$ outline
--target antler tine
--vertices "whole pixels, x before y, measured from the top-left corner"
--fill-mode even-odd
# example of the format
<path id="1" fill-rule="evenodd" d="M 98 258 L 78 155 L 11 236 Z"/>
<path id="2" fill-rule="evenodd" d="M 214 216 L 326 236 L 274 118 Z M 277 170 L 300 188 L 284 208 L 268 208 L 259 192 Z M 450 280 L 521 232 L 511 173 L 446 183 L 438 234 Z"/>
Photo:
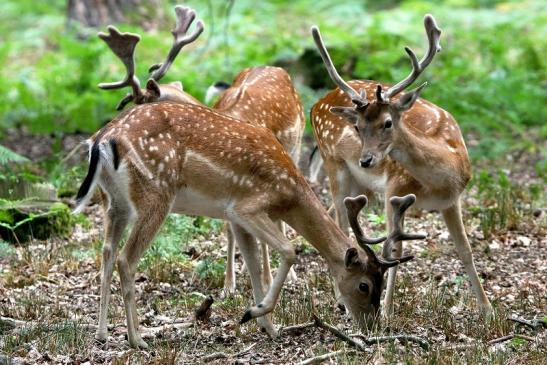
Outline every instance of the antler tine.
<path id="1" fill-rule="evenodd" d="M 311 31 L 313 38 L 320 53 L 322 59 L 328 72 L 330 77 L 335 84 L 344 92 L 348 95 L 354 104 L 358 107 L 364 107 L 368 104 L 366 92 L 363 88 L 360 93 L 359 93 L 343 80 L 338 73 L 323 42 L 320 32 L 317 26 L 312 26 Z"/>
<path id="2" fill-rule="evenodd" d="M 440 41 L 441 29 L 438 27 L 434 18 L 431 14 L 427 14 L 424 18 L 424 25 L 429 43 L 428 51 L 419 62 L 414 52 L 409 47 L 404 47 L 410 59 L 412 66 L 412 71 L 407 77 L 387 90 L 385 94 L 385 99 L 388 99 L 396 95 L 405 89 L 413 83 L 431 62 L 436 54 L 441 51 Z"/>
<path id="3" fill-rule="evenodd" d="M 391 260 L 391 247 L 394 242 L 408 240 L 424 239 L 427 235 L 419 234 L 408 234 L 404 232 L 404 218 L 406 210 L 416 201 L 416 196 L 413 194 L 409 194 L 403 197 L 391 197 L 390 202 L 394 211 L 392 226 L 393 228 L 383 246 L 382 256 L 386 259 Z M 396 259 L 402 262 L 410 260 L 413 256 L 406 256 Z"/>
<path id="4" fill-rule="evenodd" d="M 358 216 L 363 207 L 367 206 L 368 200 L 365 195 L 360 195 L 354 198 L 350 197 L 346 197 L 344 200 L 344 204 L 346 208 L 348 220 L 357 240 L 358 244 L 363 248 L 369 248 L 368 245 L 372 244 L 376 244 L 386 240 L 386 237 L 373 238 L 369 238 L 365 236 L 363 231 L 358 221 Z"/>
<path id="5" fill-rule="evenodd" d="M 156 64 L 149 68 L 149 72 L 153 73 L 149 76 L 156 81 L 159 81 L 166 73 L 174 61 L 181 49 L 186 45 L 193 42 L 204 31 L 204 23 L 200 20 L 196 23 L 196 27 L 193 33 L 187 36 L 187 32 L 196 17 L 195 11 L 191 8 L 178 5 L 175 9 L 177 19 L 175 28 L 173 29 L 172 33 L 174 37 L 173 44 L 164 63 Z"/>
<path id="6" fill-rule="evenodd" d="M 142 93 L 139 80 L 135 74 L 135 65 L 134 54 L 137 43 L 140 41 L 140 36 L 132 33 L 120 33 L 116 27 L 112 26 L 108 26 L 108 34 L 99 31 L 98 35 L 109 47 L 118 58 L 122 61 L 126 68 L 127 73 L 124 79 L 121 81 L 109 83 L 102 83 L 97 86 L 102 89 L 117 89 L 129 86 L 131 87 L 133 93 L 126 96 L 118 106 L 123 108 L 123 106 L 133 99 L 138 99 L 142 97 Z"/>

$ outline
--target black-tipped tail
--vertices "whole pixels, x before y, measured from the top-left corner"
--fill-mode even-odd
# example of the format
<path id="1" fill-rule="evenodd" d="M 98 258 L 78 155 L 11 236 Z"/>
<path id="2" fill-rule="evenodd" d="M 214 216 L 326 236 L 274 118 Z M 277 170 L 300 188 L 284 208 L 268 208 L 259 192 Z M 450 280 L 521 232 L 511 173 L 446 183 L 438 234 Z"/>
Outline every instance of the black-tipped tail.
<path id="1" fill-rule="evenodd" d="M 83 200 L 88 194 L 94 179 L 97 169 L 100 155 L 99 146 L 97 142 L 95 142 L 92 147 L 91 150 L 90 163 L 88 172 L 81 186 L 80 187 L 76 198 L 77 206 L 80 205 Z"/>

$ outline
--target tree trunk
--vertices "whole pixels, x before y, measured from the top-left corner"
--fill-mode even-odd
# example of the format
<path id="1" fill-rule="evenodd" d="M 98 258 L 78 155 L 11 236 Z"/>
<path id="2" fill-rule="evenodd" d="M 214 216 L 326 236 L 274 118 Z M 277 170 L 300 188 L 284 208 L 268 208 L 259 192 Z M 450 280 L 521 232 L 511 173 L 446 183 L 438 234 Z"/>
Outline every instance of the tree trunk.
<path id="1" fill-rule="evenodd" d="M 163 8 L 161 0 L 68 0 L 67 5 L 67 15 L 69 25 L 72 21 L 76 21 L 87 27 L 99 28 L 109 24 L 113 24 L 121 22 L 136 24 L 141 26 L 146 30 L 154 29 L 165 20 Z"/>

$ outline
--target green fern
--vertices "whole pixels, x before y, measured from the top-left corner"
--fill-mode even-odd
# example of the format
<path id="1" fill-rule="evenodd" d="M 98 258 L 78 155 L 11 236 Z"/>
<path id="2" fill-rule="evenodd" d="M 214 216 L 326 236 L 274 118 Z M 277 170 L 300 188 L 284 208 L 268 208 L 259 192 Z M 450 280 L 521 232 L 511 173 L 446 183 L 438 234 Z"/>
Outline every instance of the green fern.
<path id="1" fill-rule="evenodd" d="M 0 166 L 4 166 L 11 162 L 27 162 L 28 160 L 27 158 L 1 145 L 0 146 Z"/>

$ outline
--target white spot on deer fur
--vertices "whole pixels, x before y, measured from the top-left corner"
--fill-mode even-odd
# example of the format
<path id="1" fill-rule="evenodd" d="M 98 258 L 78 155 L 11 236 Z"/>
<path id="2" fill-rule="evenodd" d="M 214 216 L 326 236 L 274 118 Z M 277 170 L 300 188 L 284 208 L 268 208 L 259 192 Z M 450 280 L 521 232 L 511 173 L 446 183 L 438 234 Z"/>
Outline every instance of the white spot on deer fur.
<path id="1" fill-rule="evenodd" d="M 171 139 L 171 136 L 169 132 L 166 133 L 168 139 Z"/>
<path id="2" fill-rule="evenodd" d="M 158 166 L 158 173 L 160 173 L 164 171 L 165 166 L 164 164 L 160 162 Z"/>
<path id="3" fill-rule="evenodd" d="M 167 111 L 163 111 L 164 117 L 167 118 L 168 116 L 168 115 Z"/>
<path id="4" fill-rule="evenodd" d="M 169 162 L 169 156 L 165 156 L 164 160 L 166 161 L 164 162 Z"/>
<path id="5" fill-rule="evenodd" d="M 145 136 L 149 134 L 149 132 L 145 129 L 144 128 L 143 132 Z"/>

